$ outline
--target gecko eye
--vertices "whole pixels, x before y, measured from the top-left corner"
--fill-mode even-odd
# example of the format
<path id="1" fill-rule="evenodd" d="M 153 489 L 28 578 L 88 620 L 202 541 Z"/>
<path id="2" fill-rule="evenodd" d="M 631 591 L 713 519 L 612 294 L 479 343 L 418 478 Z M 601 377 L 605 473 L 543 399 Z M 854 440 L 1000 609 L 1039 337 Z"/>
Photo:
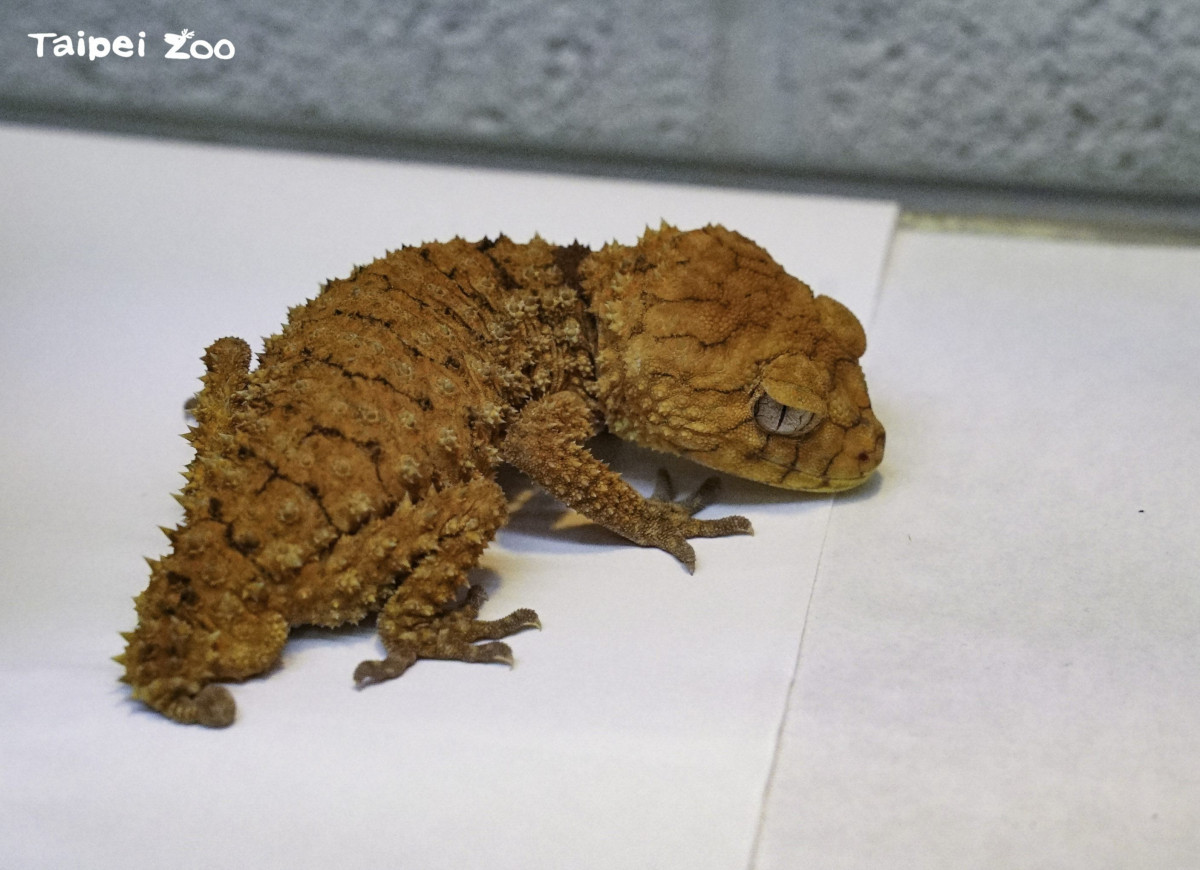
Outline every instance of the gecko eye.
<path id="1" fill-rule="evenodd" d="M 754 407 L 754 416 L 756 424 L 766 433 L 788 436 L 800 436 L 812 431 L 820 421 L 820 417 L 811 411 L 784 405 L 767 395 L 763 395 L 757 401 Z"/>

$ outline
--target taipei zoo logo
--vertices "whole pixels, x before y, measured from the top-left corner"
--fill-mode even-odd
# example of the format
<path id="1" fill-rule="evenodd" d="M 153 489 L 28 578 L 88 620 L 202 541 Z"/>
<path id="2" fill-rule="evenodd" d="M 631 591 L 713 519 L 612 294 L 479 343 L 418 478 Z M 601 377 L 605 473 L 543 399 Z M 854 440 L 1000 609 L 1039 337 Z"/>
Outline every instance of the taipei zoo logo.
<path id="1" fill-rule="evenodd" d="M 110 56 L 122 58 L 146 57 L 145 32 L 140 30 L 136 39 L 126 35 L 119 35 L 112 38 L 89 35 L 80 29 L 75 36 L 53 32 L 29 33 L 28 37 L 36 41 L 36 56 L 40 58 L 52 53 L 54 57 L 85 57 L 90 61 Z M 213 42 L 203 39 L 194 39 L 195 31 L 185 29 L 177 33 L 167 33 L 162 36 L 168 47 L 162 56 L 167 59 L 180 60 L 227 60 L 233 58 L 236 51 L 233 42 L 225 37 Z"/>

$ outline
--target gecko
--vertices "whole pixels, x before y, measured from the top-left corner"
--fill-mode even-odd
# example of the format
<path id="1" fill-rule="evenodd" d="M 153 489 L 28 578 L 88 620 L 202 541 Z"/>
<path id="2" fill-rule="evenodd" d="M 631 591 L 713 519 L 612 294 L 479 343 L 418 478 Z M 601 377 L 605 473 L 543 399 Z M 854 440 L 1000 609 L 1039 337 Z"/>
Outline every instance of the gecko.
<path id="1" fill-rule="evenodd" d="M 693 572 L 696 558 L 689 539 L 751 533 L 746 517 L 696 518 L 716 497 L 715 477 L 677 501 L 667 478 L 646 498 L 588 450 L 587 441 L 600 431 L 740 477 L 789 490 L 829 493 L 861 485 L 882 461 L 886 433 L 873 412 L 859 360 L 866 348 L 865 332 L 850 310 L 791 276 L 753 241 L 717 225 L 684 232 L 664 223 L 631 245 L 555 245 L 543 240 L 460 240 L 403 247 L 322 286 L 317 296 L 291 309 L 281 332 L 266 339 L 253 369 L 251 347 L 240 338 L 224 337 L 207 347 L 187 438 L 195 451 L 178 494 L 183 520 L 165 531 L 171 552 L 149 562 L 149 586 L 135 598 L 137 621 L 117 659 L 133 699 L 179 723 L 224 727 L 235 721 L 236 702 L 226 685 L 266 673 L 277 665 L 292 627 L 353 625 L 374 614 L 384 656 L 358 665 L 352 680 L 360 688 L 397 678 L 420 659 L 513 664 L 508 637 L 541 624 L 535 611 L 523 608 L 495 620 L 479 618 L 485 593 L 467 577 L 506 518 L 507 502 L 494 471 L 507 462 L 586 518 L 641 546 L 664 550 Z"/>

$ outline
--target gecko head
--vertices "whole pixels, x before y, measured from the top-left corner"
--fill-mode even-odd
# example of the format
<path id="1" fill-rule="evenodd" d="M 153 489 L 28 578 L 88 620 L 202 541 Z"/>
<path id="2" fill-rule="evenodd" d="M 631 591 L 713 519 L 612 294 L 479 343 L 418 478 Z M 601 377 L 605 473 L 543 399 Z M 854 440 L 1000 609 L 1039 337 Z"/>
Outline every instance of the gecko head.
<path id="1" fill-rule="evenodd" d="M 684 233 L 666 225 L 645 235 L 635 248 L 606 247 L 586 265 L 585 278 L 593 287 L 593 306 L 599 327 L 598 385 L 609 428 L 621 437 L 686 457 L 714 469 L 786 489 L 827 492 L 849 489 L 866 481 L 882 459 L 885 433 L 872 410 L 859 360 L 867 345 L 857 318 L 836 300 L 815 294 L 804 284 L 786 273 L 764 250 L 746 238 L 717 226 Z"/>

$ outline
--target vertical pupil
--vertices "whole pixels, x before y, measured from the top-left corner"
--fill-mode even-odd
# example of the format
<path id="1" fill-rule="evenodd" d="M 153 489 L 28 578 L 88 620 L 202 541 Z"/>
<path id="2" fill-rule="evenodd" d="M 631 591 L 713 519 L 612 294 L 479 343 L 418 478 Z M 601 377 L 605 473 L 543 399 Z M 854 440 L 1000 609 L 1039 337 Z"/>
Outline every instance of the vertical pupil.
<path id="1" fill-rule="evenodd" d="M 764 431 L 787 436 L 801 434 L 808 431 L 817 418 L 813 412 L 783 404 L 768 395 L 764 395 L 757 402 L 754 409 L 754 415 L 757 423 Z"/>

